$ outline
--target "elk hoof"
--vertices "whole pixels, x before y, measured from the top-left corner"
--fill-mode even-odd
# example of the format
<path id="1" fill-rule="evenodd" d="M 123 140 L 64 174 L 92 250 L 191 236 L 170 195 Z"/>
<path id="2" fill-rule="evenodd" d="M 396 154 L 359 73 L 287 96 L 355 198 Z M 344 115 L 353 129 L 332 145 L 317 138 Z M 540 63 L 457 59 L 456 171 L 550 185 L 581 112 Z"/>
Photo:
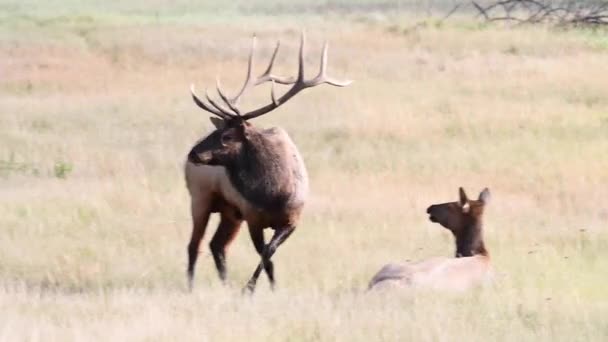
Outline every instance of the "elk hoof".
<path id="1" fill-rule="evenodd" d="M 246 286 L 242 289 L 242 294 L 245 295 L 251 295 L 254 293 L 255 289 L 255 283 L 251 282 L 248 282 Z"/>
<path id="2" fill-rule="evenodd" d="M 192 293 L 193 289 L 193 276 L 190 274 L 188 274 L 187 281 L 188 292 L 191 293 Z"/>

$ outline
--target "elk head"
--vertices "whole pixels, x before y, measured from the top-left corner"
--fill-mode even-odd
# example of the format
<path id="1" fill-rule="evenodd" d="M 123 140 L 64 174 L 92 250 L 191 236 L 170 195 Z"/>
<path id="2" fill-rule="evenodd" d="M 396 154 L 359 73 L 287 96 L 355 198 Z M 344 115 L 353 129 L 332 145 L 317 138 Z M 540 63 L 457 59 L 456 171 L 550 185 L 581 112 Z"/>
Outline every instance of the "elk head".
<path id="1" fill-rule="evenodd" d="M 341 87 L 349 85 L 352 81 L 338 81 L 327 76 L 327 57 L 328 43 L 324 45 L 321 57 L 320 68 L 318 75 L 310 80 L 304 80 L 304 63 L 305 35 L 302 31 L 299 53 L 298 77 L 285 77 L 272 74 L 273 65 L 280 45 L 278 41 L 265 72 L 256 78 L 253 78 L 253 61 L 256 42 L 256 36 L 253 37 L 246 79 L 240 91 L 233 97 L 229 97 L 221 90 L 219 78 L 217 79 L 216 88 L 219 96 L 223 103 L 219 103 L 214 100 L 206 93 L 206 102 L 200 99 L 195 92 L 194 85 L 191 86 L 191 91 L 194 102 L 202 109 L 215 115 L 211 120 L 216 130 L 201 140 L 193 147 L 188 155 L 188 161 L 195 164 L 218 165 L 228 165 L 238 156 L 243 147 L 247 145 L 252 134 L 256 132 L 256 128 L 247 121 L 265 114 L 280 106 L 304 89 L 324 84 Z M 266 82 L 271 82 L 271 103 L 254 110 L 244 113 L 238 108 L 238 102 L 246 90 Z M 290 89 L 277 99 L 274 90 L 275 83 L 286 85 L 292 85 Z"/>
<path id="2" fill-rule="evenodd" d="M 478 200 L 469 200 L 463 188 L 459 188 L 459 201 L 432 205 L 427 210 L 430 221 L 438 223 L 452 232 L 456 239 L 456 257 L 487 253 L 483 244 L 482 233 L 482 217 L 485 205 L 489 202 L 490 196 L 489 189 L 485 188 L 479 195 Z"/>
<path id="3" fill-rule="evenodd" d="M 200 141 L 192 148 L 188 155 L 188 161 L 195 164 L 216 165 L 226 165 L 238 155 L 242 148 L 242 144 L 246 141 L 248 133 L 247 129 L 252 125 L 247 122 L 240 120 L 227 120 L 211 117 L 210 119 L 217 129 Z"/>

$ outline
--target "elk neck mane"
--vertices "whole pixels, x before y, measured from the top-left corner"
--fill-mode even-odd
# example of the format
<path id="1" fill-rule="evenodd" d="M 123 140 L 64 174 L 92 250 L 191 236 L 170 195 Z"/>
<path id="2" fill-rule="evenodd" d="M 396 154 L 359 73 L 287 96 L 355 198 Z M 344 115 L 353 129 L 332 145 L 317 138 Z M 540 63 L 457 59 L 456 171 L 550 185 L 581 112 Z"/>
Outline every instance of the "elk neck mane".
<path id="1" fill-rule="evenodd" d="M 477 255 L 489 256 L 489 254 L 485 247 L 483 239 L 483 224 L 481 215 L 477 215 L 465 221 L 465 225 L 459 233 L 454 233 L 456 246 L 456 257 L 467 257 Z"/>
<path id="2" fill-rule="evenodd" d="M 297 149 L 287 134 L 281 128 L 272 128 L 263 130 L 255 128 L 251 130 L 247 139 L 243 146 L 243 153 L 230 165 L 226 165 L 229 178 L 237 191 L 242 194 L 244 198 L 260 209 L 272 212 L 279 211 L 293 207 L 299 207 L 303 205 L 308 188 L 308 182 L 306 170 Z"/>

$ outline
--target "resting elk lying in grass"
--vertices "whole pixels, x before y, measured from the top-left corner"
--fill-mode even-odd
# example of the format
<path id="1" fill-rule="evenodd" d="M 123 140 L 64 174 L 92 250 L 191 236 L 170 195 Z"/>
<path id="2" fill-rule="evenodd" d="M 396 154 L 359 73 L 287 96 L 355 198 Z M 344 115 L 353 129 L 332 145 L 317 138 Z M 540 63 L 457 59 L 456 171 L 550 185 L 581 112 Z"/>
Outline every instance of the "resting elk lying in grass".
<path id="1" fill-rule="evenodd" d="M 210 119 L 217 129 L 196 143 L 189 153 L 185 169 L 186 182 L 191 198 L 193 229 L 188 249 L 188 282 L 191 290 L 200 242 L 204 235 L 210 214 L 214 212 L 220 213 L 220 223 L 210 243 L 210 247 L 220 279 L 224 281 L 226 277 L 225 255 L 226 249 L 238 232 L 243 220 L 247 221 L 250 235 L 256 250 L 262 259 L 245 288 L 252 291 L 263 268 L 266 272 L 273 288 L 275 283 L 273 263 L 270 259 L 278 247 L 293 233 L 299 220 L 308 192 L 308 178 L 305 166 L 298 150 L 286 132 L 280 128 L 259 129 L 248 121 L 265 114 L 280 106 L 304 89 L 324 84 L 342 87 L 348 85 L 351 81 L 339 81 L 329 78 L 326 73 L 327 57 L 327 43 L 323 48 L 319 74 L 311 80 L 304 79 L 304 58 L 305 38 L 302 32 L 299 54 L 298 74 L 296 78 L 273 75 L 272 68 L 280 44 L 277 44 L 266 71 L 257 78 L 253 77 L 253 61 L 255 46 L 254 35 L 245 83 L 235 97 L 226 96 L 217 81 L 217 91 L 223 103 L 215 102 L 207 93 L 206 102 L 198 98 L 191 87 L 193 101 L 202 109 L 216 116 Z M 244 114 L 238 106 L 239 99 L 248 89 L 266 82 L 272 82 L 271 103 Z M 274 83 L 293 85 L 284 95 L 275 98 Z M 263 232 L 265 228 L 274 228 L 274 234 L 269 243 L 265 244 Z"/>
<path id="2" fill-rule="evenodd" d="M 383 267 L 372 279 L 369 284 L 369 289 L 389 288 L 393 287 L 422 288 L 457 291 L 463 291 L 483 283 L 491 278 L 491 272 L 490 258 L 483 241 L 483 215 L 484 209 L 490 198 L 490 193 L 487 188 L 482 191 L 477 200 L 469 200 L 464 190 L 459 188 L 459 201 L 432 205 L 427 210 L 430 220 L 439 224 L 451 231 L 455 238 L 456 246 L 456 253 L 455 258 L 439 257 L 417 262 L 401 264 L 389 264 Z"/>

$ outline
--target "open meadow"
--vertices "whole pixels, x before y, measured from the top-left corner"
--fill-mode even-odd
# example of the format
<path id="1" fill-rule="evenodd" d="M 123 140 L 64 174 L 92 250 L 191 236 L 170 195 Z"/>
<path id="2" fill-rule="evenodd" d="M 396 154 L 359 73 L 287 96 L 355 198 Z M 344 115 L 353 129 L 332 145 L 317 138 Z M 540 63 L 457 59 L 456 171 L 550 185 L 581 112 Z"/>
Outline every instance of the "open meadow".
<path id="1" fill-rule="evenodd" d="M 419 8 L 376 0 L 338 1 L 238 1 L 226 6 L 212 1 L 87 1 L 0 1 L 0 341 L 159 341 L 288 341 L 606 341 L 608 329 L 608 31 L 525 26 L 483 25 L 466 15 L 414 25 L 426 17 Z M 228 250 L 228 286 L 221 286 L 208 246 L 218 220 L 212 219 L 201 247 L 194 291 L 188 294 L 185 273 L 191 226 L 189 199 L 182 166 L 193 143 L 212 130 L 208 114 L 193 105 L 188 86 L 213 90 L 218 73 L 229 92 L 236 91 L 245 74 L 251 34 L 258 34 L 257 71 L 262 71 L 278 38 L 283 44 L 277 60 L 277 74 L 295 75 L 299 31 L 307 31 L 307 76 L 316 74 L 322 41 L 329 40 L 329 72 L 333 77 L 356 81 L 347 88 L 322 86 L 306 91 L 272 113 L 253 121 L 257 125 L 285 127 L 300 149 L 311 178 L 311 194 L 300 225 L 274 257 L 278 289 L 272 293 L 264 274 L 253 297 L 241 296 L 241 289 L 259 261 L 245 227 Z M 474 197 L 487 185 L 493 196 L 485 216 L 485 240 L 498 276 L 494 285 L 460 295 L 425 292 L 366 293 L 367 282 L 386 262 L 454 255 L 453 239 L 448 231 L 429 221 L 425 209 L 431 204 L 457 200 L 459 185 Z M 250 93 L 243 104 L 252 108 L 271 101 L 267 85 Z"/>

